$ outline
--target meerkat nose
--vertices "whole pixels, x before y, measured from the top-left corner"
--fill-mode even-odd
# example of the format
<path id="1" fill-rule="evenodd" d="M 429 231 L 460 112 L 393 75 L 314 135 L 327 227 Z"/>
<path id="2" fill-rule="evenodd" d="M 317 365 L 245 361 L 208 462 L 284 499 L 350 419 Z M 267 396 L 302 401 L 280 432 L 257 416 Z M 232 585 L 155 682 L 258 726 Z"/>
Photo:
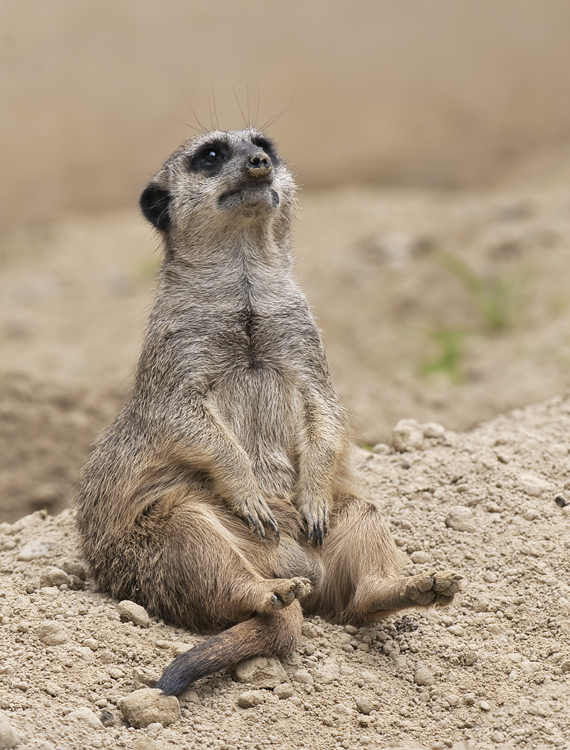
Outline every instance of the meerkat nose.
<path id="1" fill-rule="evenodd" d="M 250 175 L 256 177 L 261 177 L 270 174 L 273 168 L 269 156 L 263 151 L 258 151 L 248 156 L 246 162 L 247 169 Z"/>

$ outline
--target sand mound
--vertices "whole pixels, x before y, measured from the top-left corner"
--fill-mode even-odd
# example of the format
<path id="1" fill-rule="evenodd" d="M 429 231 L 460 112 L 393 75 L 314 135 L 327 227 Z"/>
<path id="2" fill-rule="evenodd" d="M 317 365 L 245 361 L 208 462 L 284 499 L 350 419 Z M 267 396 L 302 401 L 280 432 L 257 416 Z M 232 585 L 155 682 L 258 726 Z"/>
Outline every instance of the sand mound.
<path id="1" fill-rule="evenodd" d="M 147 686 L 177 653 L 200 641 L 200 637 L 151 619 L 148 628 L 131 622 L 128 608 L 95 590 L 89 578 L 83 584 L 71 509 L 52 517 L 41 511 L 0 527 L 0 608 L 2 628 L 0 671 L 0 746 L 20 749 L 135 748 L 150 750 L 205 748 L 240 750 L 271 748 L 369 748 L 407 747 L 415 749 L 570 748 L 570 582 L 568 578 L 570 547 L 570 396 L 504 415 L 465 434 L 426 429 L 422 444 L 402 453 L 380 446 L 374 453 L 362 451 L 361 471 L 369 492 L 383 508 L 399 545 L 410 555 L 406 572 L 451 568 L 464 575 L 464 591 L 449 609 L 410 613 L 367 630 L 332 626 L 317 618 L 306 621 L 300 650 L 272 672 L 273 688 L 240 682 L 223 672 L 201 680 L 180 699 L 180 708 L 158 704 Z M 144 727 L 136 729 L 122 721 L 126 715 Z M 128 701 L 122 700 L 138 688 L 143 690 Z"/>

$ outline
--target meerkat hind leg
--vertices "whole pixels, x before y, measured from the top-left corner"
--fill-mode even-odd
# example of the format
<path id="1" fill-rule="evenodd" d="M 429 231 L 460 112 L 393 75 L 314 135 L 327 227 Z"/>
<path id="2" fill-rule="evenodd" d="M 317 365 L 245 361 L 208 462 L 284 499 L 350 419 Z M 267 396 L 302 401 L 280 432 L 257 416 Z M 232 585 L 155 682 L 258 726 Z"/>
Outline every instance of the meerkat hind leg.
<path id="1" fill-rule="evenodd" d="M 427 607 L 436 604 L 443 605 L 450 604 L 460 587 L 461 575 L 449 571 L 438 573 L 434 572 L 421 574 L 406 578 L 388 579 L 378 582 L 372 595 L 367 610 L 369 614 L 384 611 L 390 611 L 412 607 Z"/>

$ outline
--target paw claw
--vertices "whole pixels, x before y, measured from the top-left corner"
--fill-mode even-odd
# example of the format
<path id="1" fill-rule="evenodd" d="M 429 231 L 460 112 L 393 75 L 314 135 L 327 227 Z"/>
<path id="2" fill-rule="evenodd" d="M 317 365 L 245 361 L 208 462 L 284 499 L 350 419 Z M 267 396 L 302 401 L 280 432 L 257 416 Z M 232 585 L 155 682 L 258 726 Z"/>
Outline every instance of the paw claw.
<path id="1" fill-rule="evenodd" d="M 245 502 L 243 512 L 237 511 L 240 516 L 246 520 L 251 531 L 261 539 L 264 540 L 266 536 L 265 526 L 269 527 L 273 532 L 277 540 L 280 539 L 278 526 L 276 520 L 263 499 L 259 498 L 254 502 Z"/>
<path id="2" fill-rule="evenodd" d="M 328 532 L 328 521 L 329 515 L 328 510 L 326 507 L 314 514 L 312 512 L 308 511 L 302 514 L 305 528 L 309 542 L 318 546 L 323 546 L 324 539 Z"/>

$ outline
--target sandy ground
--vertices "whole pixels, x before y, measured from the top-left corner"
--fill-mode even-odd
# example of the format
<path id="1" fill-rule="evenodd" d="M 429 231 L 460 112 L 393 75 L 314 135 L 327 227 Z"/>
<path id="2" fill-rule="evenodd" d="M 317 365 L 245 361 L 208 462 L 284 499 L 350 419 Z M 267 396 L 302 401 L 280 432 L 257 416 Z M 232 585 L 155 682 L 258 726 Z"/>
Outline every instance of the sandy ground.
<path id="1" fill-rule="evenodd" d="M 564 150 L 533 160 L 495 185 L 476 191 L 405 191 L 364 188 L 301 193 L 301 209 L 295 232 L 299 276 L 319 319 L 340 397 L 352 416 L 358 443 L 372 445 L 386 438 L 399 418 L 442 421 L 449 429 L 463 430 L 508 409 L 533 403 L 562 392 L 570 383 L 570 221 L 567 179 L 570 151 Z M 160 257 L 156 238 L 134 211 L 68 217 L 57 222 L 33 225 L 4 237 L 0 286 L 0 346 L 2 350 L 2 377 L 0 381 L 0 518 L 11 521 L 41 507 L 57 513 L 72 499 L 74 481 L 96 435 L 110 422 L 127 393 L 153 295 L 153 279 Z"/>
<path id="2" fill-rule="evenodd" d="M 117 602 L 74 577 L 57 586 L 63 567 L 70 573 L 79 573 L 72 510 L 53 517 L 40 510 L 11 525 L 0 525 L 0 607 L 3 628 L 0 655 L 0 745 L 11 729 L 18 733 L 18 750 L 97 748 L 256 750 L 271 748 L 412 748 L 416 750 L 457 750 L 570 748 L 570 584 L 569 580 L 570 526 L 570 499 L 570 395 L 501 416 L 469 433 L 445 432 L 440 438 L 425 438 L 419 448 L 401 454 L 381 445 L 375 452 L 361 451 L 361 473 L 368 494 L 382 507 L 400 547 L 408 554 L 407 573 L 451 568 L 463 574 L 463 591 L 449 608 L 424 611 L 412 610 L 403 618 L 359 630 L 330 625 L 317 618 L 307 621 L 299 651 L 283 662 L 283 683 L 271 690 L 237 682 L 227 673 L 215 674 L 196 683 L 175 706 L 174 723 L 167 725 L 167 711 L 160 707 L 148 726 L 135 729 L 122 721 L 121 699 L 159 673 L 174 656 L 201 639 L 151 619 L 148 629 L 121 620 Z"/>
<path id="3" fill-rule="evenodd" d="M 224 673 L 202 680 L 175 705 L 181 716 L 168 727 L 164 712 L 146 728 L 127 727 L 117 703 L 200 638 L 152 620 L 148 629 L 121 621 L 115 600 L 50 568 L 79 572 L 72 513 L 65 509 L 73 495 L 73 484 L 97 434 L 109 423 L 125 399 L 153 294 L 153 278 L 159 259 L 156 240 L 135 212 L 70 217 L 20 230 L 5 238 L 0 282 L 2 369 L 0 385 L 0 522 L 0 745 L 22 750 L 60 750 L 93 747 L 163 750 L 168 747 L 217 749 L 405 747 L 424 750 L 506 748 L 570 748 L 569 516 L 570 484 L 570 399 L 565 394 L 570 381 L 570 227 L 567 180 L 568 152 L 534 162 L 483 191 L 459 192 L 353 189 L 303 194 L 296 236 L 299 276 L 319 317 L 340 396 L 351 413 L 360 445 L 387 441 L 396 421 L 406 417 L 446 425 L 443 438 L 425 438 L 422 448 L 400 454 L 386 448 L 361 453 L 361 472 L 369 494 L 382 506 L 400 546 L 409 555 L 407 573 L 450 568 L 464 575 L 464 591 L 449 609 L 420 612 L 357 633 L 315 619 L 306 625 L 300 651 L 284 663 L 287 681 L 273 690 L 239 682 Z M 253 689 L 253 708 L 239 706 Z M 495 416 L 472 432 L 459 432 Z"/>

